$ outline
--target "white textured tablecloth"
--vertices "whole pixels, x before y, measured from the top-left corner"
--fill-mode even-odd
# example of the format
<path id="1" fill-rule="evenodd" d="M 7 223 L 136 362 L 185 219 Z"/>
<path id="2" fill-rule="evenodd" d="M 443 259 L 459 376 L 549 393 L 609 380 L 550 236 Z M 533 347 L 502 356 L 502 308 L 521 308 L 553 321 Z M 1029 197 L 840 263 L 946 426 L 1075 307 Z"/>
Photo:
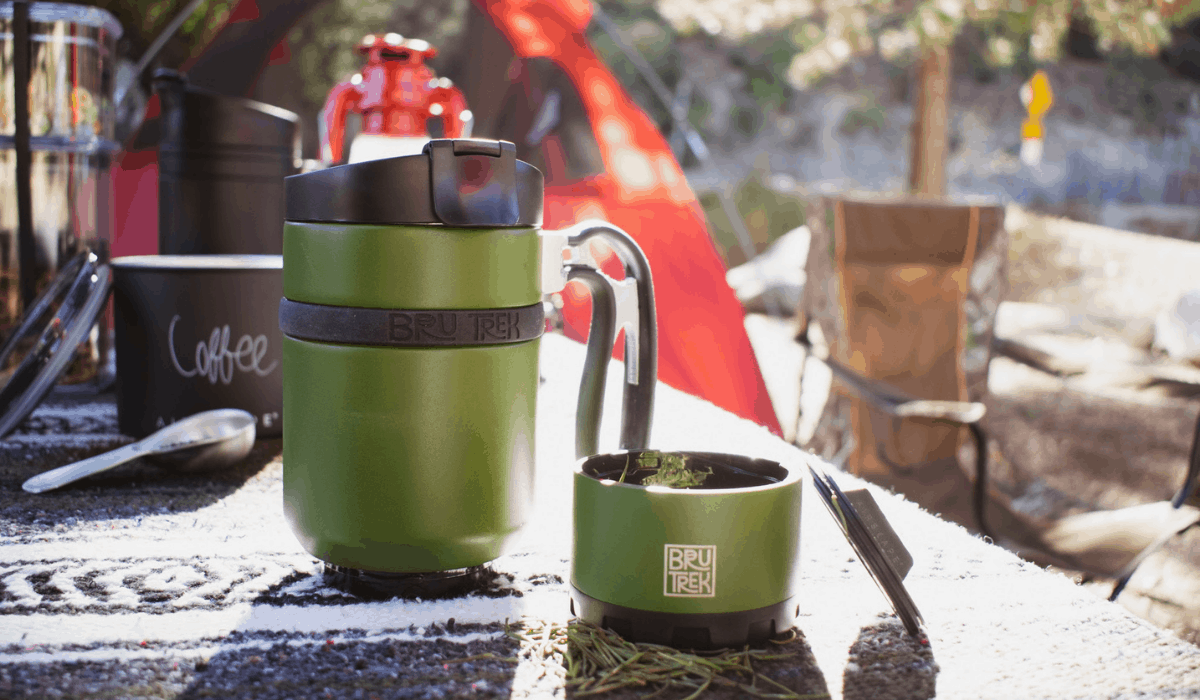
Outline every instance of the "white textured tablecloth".
<path id="1" fill-rule="evenodd" d="M 105 517 L 59 510 L 54 492 L 36 498 L 12 493 L 31 472 L 19 463 L 24 450 L 37 451 L 56 441 L 76 446 L 89 441 L 77 434 L 18 435 L 0 443 L 9 462 L 1 473 L 11 516 L 17 503 L 31 514 L 21 523 L 9 522 L 0 541 L 0 659 L 0 694 L 21 697 L 39 668 L 159 659 L 174 663 L 244 650 L 247 655 L 283 640 L 383 640 L 434 643 L 450 617 L 460 626 L 521 619 L 567 621 L 574 408 L 584 353 L 582 346 L 554 335 L 544 338 L 538 422 L 536 508 L 513 553 L 495 562 L 503 587 L 523 594 L 438 601 L 359 602 L 323 586 L 318 562 L 301 550 L 284 522 L 281 509 L 281 463 L 273 461 L 234 489 L 181 507 L 176 502 Z M 916 561 L 905 583 L 925 619 L 935 665 L 890 663 L 885 655 L 868 658 L 873 641 L 894 629 L 886 602 L 806 482 L 803 519 L 801 604 L 799 623 L 832 697 L 906 697 L 933 680 L 940 698 L 1200 698 L 1200 649 L 1153 627 L 1060 576 L 1053 575 L 924 512 L 901 498 L 875 491 L 878 502 Z M 734 452 L 794 463 L 811 458 L 756 425 L 660 384 L 652 436 L 653 448 Z M 85 420 L 93 443 L 118 442 L 112 404 L 66 409 L 49 405 L 35 415 L 46 423 Z M 611 367 L 601 449 L 616 449 L 621 369 Z M 553 677 L 534 678 L 517 667 L 510 683 L 513 697 L 562 694 Z M 104 487 L 154 490 L 153 477 L 124 485 L 117 474 Z M 862 486 L 854 477 L 840 475 L 843 490 Z M 444 638 L 459 644 L 474 638 L 445 631 Z"/>

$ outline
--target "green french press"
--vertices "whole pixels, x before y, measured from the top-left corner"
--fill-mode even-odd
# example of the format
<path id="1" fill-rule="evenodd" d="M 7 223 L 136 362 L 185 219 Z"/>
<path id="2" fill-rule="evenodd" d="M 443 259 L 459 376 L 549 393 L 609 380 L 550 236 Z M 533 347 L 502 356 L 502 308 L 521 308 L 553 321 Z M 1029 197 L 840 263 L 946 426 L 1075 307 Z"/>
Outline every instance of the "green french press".
<path id="1" fill-rule="evenodd" d="M 325 562 L 327 575 L 355 590 L 430 596 L 475 581 L 483 565 L 500 555 L 526 519 L 533 493 L 538 350 L 545 323 L 543 296 L 577 279 L 591 292 L 593 315 L 576 421 L 576 450 L 580 457 L 596 453 L 603 385 L 617 329 L 626 329 L 621 448 L 644 448 L 649 436 L 657 361 L 654 303 L 649 265 L 635 240 L 608 223 L 591 220 L 562 231 L 542 231 L 543 175 L 517 157 L 512 143 L 474 139 L 431 140 L 422 154 L 339 166 L 286 178 L 283 290 L 279 316 L 282 333 L 284 508 L 288 524 L 307 551 Z M 598 271 L 588 252 L 591 240 L 607 241 L 624 264 L 626 278 L 618 282 Z"/>

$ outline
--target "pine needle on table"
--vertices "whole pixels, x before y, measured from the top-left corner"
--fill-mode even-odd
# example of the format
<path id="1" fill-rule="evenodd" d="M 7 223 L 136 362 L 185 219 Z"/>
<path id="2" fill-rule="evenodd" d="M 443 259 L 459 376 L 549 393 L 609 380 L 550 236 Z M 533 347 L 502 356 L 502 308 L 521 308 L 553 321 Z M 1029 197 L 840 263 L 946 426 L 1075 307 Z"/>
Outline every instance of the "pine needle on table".
<path id="1" fill-rule="evenodd" d="M 767 649 L 724 650 L 701 656 L 660 645 L 628 642 L 613 632 L 579 620 L 572 620 L 567 626 L 531 621 L 506 627 L 507 634 L 517 640 L 536 657 L 562 665 L 566 670 L 566 685 L 574 697 L 587 697 L 627 688 L 653 691 L 646 698 L 669 690 L 692 691 L 687 700 L 695 699 L 710 688 L 721 687 L 737 691 L 747 697 L 791 699 L 828 698 L 828 694 L 800 695 L 756 671 L 753 663 L 799 658 L 795 652 Z"/>

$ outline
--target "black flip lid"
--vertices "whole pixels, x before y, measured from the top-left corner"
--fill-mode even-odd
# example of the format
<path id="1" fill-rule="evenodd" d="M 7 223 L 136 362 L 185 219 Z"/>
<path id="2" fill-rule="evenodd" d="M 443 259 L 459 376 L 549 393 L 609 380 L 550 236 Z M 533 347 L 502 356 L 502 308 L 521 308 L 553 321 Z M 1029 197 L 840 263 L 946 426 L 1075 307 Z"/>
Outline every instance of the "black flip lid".
<path id="1" fill-rule="evenodd" d="M 542 223 L 543 179 L 541 172 L 528 163 L 517 160 L 512 142 L 474 139 L 436 139 L 429 142 L 421 154 L 343 165 L 286 178 L 286 220 L 296 222 L 327 222 L 373 224 L 440 224 L 467 227 L 537 226 Z"/>

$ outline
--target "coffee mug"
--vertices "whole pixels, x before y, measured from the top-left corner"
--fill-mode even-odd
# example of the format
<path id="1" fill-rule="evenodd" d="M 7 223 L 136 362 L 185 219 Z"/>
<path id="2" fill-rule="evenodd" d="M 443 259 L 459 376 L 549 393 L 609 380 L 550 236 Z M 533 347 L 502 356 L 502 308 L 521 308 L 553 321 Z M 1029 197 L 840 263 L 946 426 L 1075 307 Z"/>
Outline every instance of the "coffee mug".
<path id="1" fill-rule="evenodd" d="M 799 466 L 731 454 L 637 450 L 587 457 L 576 462 L 573 478 L 573 546 L 571 562 L 572 612 L 582 619 L 612 629 L 627 639 L 695 649 L 731 648 L 762 642 L 791 628 L 798 614 L 799 557 L 802 475 Z M 652 483 L 656 476 L 673 471 L 699 475 L 674 487 Z"/>

